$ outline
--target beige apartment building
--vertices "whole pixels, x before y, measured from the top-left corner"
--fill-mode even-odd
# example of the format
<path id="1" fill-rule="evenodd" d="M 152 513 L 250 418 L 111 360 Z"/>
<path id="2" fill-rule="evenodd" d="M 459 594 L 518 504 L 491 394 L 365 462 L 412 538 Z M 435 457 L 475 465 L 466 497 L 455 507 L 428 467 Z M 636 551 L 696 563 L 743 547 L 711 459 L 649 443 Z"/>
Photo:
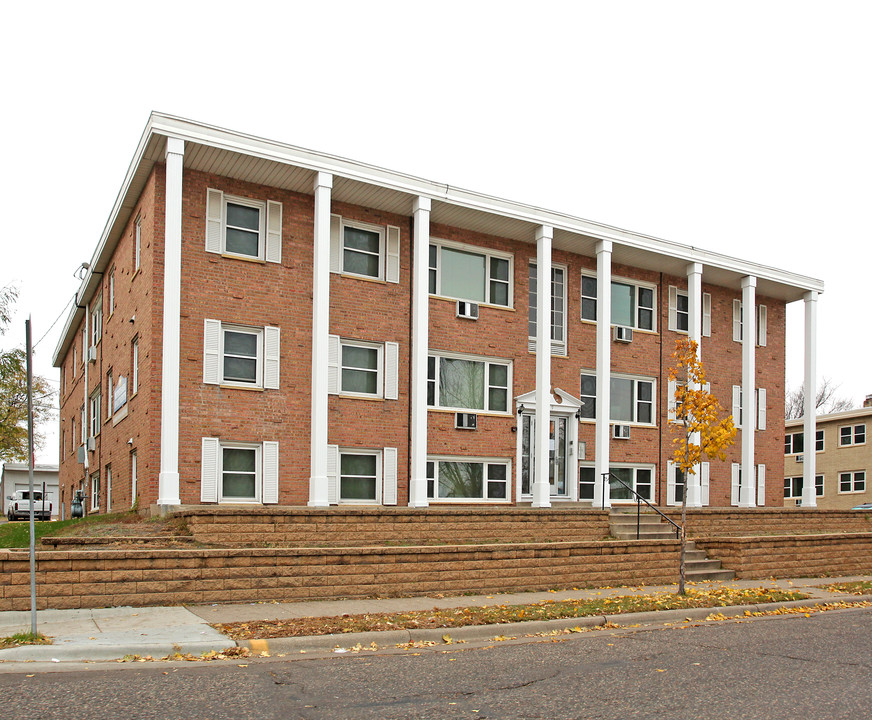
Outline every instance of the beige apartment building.
<path id="1" fill-rule="evenodd" d="M 872 431 L 872 395 L 868 395 L 862 408 L 816 416 L 815 479 L 817 507 L 825 509 L 850 509 L 862 503 L 872 502 L 872 492 L 867 477 L 867 472 L 872 466 L 872 442 L 867 442 L 867 432 Z M 801 504 L 803 480 L 803 464 L 808 453 L 803 441 L 803 419 L 785 421 L 784 505 L 788 507 Z"/>

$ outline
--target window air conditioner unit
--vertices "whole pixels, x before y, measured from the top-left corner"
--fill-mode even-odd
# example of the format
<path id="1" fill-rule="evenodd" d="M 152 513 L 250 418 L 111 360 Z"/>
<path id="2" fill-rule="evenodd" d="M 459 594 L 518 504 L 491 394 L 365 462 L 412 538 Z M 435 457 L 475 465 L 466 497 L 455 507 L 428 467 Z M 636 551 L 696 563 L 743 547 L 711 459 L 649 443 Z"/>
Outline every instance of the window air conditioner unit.
<path id="1" fill-rule="evenodd" d="M 455 418 L 455 428 L 462 429 L 475 430 L 477 427 L 477 415 L 473 413 L 456 413 Z"/>
<path id="2" fill-rule="evenodd" d="M 799 463 L 803 463 L 804 461 L 804 456 L 801 454 L 796 456 L 796 462 Z"/>
<path id="3" fill-rule="evenodd" d="M 801 506 L 802 504 L 802 500 L 800 499 L 796 499 L 795 501 L 795 505 L 797 506 Z"/>
<path id="4" fill-rule="evenodd" d="M 479 316 L 479 305 L 476 303 L 465 301 L 457 301 L 456 317 L 473 320 L 477 320 Z"/>
<path id="5" fill-rule="evenodd" d="M 77 446 L 77 464 L 84 464 L 85 458 L 85 446 Z"/>
<path id="6" fill-rule="evenodd" d="M 97 358 L 97 350 L 96 346 L 90 346 L 88 352 L 88 360 L 91 362 L 95 362 Z"/>
<path id="7" fill-rule="evenodd" d="M 612 426 L 612 437 L 615 439 L 630 439 L 630 425 L 624 425 L 616 424 Z"/>
<path id="8" fill-rule="evenodd" d="M 87 449 L 90 451 L 95 451 L 96 449 L 96 437 L 92 436 L 87 439 Z"/>
<path id="9" fill-rule="evenodd" d="M 625 326 L 615 326 L 613 329 L 613 337 L 616 342 L 620 342 L 627 343 L 632 342 L 633 336 L 633 329 Z"/>

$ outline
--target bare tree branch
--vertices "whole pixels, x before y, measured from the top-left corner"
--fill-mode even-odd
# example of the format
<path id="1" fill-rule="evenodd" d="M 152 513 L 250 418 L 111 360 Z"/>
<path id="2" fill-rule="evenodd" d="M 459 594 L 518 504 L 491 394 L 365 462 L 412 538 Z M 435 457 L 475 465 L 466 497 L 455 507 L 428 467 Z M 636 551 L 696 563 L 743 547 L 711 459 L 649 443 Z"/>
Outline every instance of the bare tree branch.
<path id="1" fill-rule="evenodd" d="M 815 408 L 816 414 L 828 414 L 851 409 L 855 407 L 855 403 L 849 398 L 835 396 L 839 386 L 830 379 L 824 376 L 818 385 L 815 397 Z M 803 417 L 805 398 L 804 385 L 787 392 L 785 400 L 785 419 L 798 419 Z"/>

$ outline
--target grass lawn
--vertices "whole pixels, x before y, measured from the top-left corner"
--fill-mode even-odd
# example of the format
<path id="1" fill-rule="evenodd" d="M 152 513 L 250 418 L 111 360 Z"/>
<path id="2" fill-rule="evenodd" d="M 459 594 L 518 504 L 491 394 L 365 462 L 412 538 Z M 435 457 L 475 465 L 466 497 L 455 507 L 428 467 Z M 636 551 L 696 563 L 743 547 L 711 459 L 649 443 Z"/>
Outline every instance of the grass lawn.
<path id="1" fill-rule="evenodd" d="M 101 528 L 111 528 L 131 522 L 139 522 L 140 518 L 133 511 L 126 511 L 117 513 L 67 520 L 43 521 L 35 522 L 35 542 L 39 548 L 39 538 L 46 536 L 51 536 L 61 534 L 88 534 Z M 29 548 L 29 521 L 14 521 L 0 525 L 0 548 Z"/>
<path id="2" fill-rule="evenodd" d="M 23 645 L 41 645 L 52 644 L 50 639 L 40 633 L 35 635 L 28 631 L 26 632 L 20 632 L 8 637 L 0 637 L 0 649 L 16 647 Z"/>
<path id="3" fill-rule="evenodd" d="M 318 635 L 354 632 L 425 628 L 453 628 L 474 625 L 484 625 L 536 620 L 545 620 L 675 609 L 710 608 L 806 599 L 807 594 L 762 588 L 742 589 L 722 587 L 706 590 L 690 589 L 685 596 L 668 593 L 658 593 L 546 602 L 524 605 L 498 605 L 442 609 L 396 613 L 387 613 L 218 624 L 212 626 L 235 640 Z"/>
<path id="4" fill-rule="evenodd" d="M 858 581 L 856 582 L 836 583 L 819 587 L 828 591 L 846 593 L 846 594 L 863 595 L 872 594 L 872 581 Z"/>

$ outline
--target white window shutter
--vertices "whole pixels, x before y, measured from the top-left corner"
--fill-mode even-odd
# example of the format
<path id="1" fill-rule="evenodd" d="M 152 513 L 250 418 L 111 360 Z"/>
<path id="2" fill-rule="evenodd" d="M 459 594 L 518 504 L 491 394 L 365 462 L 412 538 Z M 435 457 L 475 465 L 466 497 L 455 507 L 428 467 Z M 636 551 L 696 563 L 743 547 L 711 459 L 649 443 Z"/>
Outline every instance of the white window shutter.
<path id="1" fill-rule="evenodd" d="M 757 466 L 757 506 L 765 506 L 765 478 L 766 470 L 765 465 L 761 464 Z"/>
<path id="2" fill-rule="evenodd" d="M 201 463 L 201 502 L 208 503 L 216 503 L 218 500 L 218 485 L 219 463 L 220 444 L 218 438 L 202 438 Z"/>
<path id="3" fill-rule="evenodd" d="M 330 224 L 330 272 L 342 273 L 342 240 L 341 236 L 342 230 L 342 225 L 341 216 L 332 214 Z"/>
<path id="4" fill-rule="evenodd" d="M 667 499 L 666 504 L 671 506 L 676 504 L 675 495 L 675 480 L 676 476 L 675 469 L 675 465 L 673 461 L 667 461 Z"/>
<path id="5" fill-rule="evenodd" d="M 206 226 L 206 251 L 221 254 L 223 244 L 222 239 L 223 223 L 223 191 L 212 189 L 207 189 Z"/>
<path id="6" fill-rule="evenodd" d="M 759 388 L 757 391 L 757 430 L 766 430 L 766 388 Z"/>
<path id="7" fill-rule="evenodd" d="M 400 276 L 400 228 L 393 226 L 387 226 L 386 271 L 385 276 L 386 282 L 398 283 Z"/>
<path id="8" fill-rule="evenodd" d="M 732 415 L 735 427 L 741 428 L 742 424 L 741 399 L 741 386 L 733 385 L 732 388 Z"/>
<path id="9" fill-rule="evenodd" d="M 668 330 L 677 330 L 677 302 L 678 292 L 677 287 L 670 285 L 668 289 Z"/>
<path id="10" fill-rule="evenodd" d="M 740 465 L 737 463 L 732 463 L 731 468 L 731 505 L 738 506 L 740 494 Z"/>
<path id="11" fill-rule="evenodd" d="M 264 441 L 262 447 L 262 460 L 263 464 L 262 471 L 263 476 L 262 487 L 262 502 L 265 504 L 278 504 L 278 474 L 279 452 L 279 443 L 275 441 Z"/>
<path id="12" fill-rule="evenodd" d="M 207 384 L 219 384 L 221 376 L 220 339 L 221 339 L 221 322 L 217 320 L 206 319 L 204 326 L 204 349 L 203 382 Z"/>
<path id="13" fill-rule="evenodd" d="M 706 462 L 702 462 L 700 465 L 700 473 L 701 505 L 705 507 L 709 505 L 710 471 L 710 463 Z"/>
<path id="14" fill-rule="evenodd" d="M 282 203 L 274 201 L 267 201 L 267 226 L 266 235 L 265 258 L 266 262 L 281 263 L 282 247 Z"/>
<path id="15" fill-rule="evenodd" d="M 742 304 L 740 300 L 734 298 L 733 303 L 733 340 L 737 342 L 742 342 Z"/>
<path id="16" fill-rule="evenodd" d="M 667 384 L 668 392 L 667 402 L 668 414 L 668 420 L 676 420 L 676 401 L 675 394 L 677 385 L 675 380 L 670 379 Z"/>
<path id="17" fill-rule="evenodd" d="M 339 500 L 339 449 L 337 445 L 328 445 L 326 463 L 327 485 L 328 503 L 332 505 L 338 504 Z"/>
<path id="18" fill-rule="evenodd" d="M 758 339 L 757 344 L 760 346 L 767 346 L 767 306 L 762 304 L 758 306 L 758 317 L 757 321 Z"/>
<path id="19" fill-rule="evenodd" d="M 264 327 L 264 388 L 269 389 L 279 389 L 280 362 L 280 329 L 276 327 Z"/>
<path id="20" fill-rule="evenodd" d="M 711 337 L 711 293 L 703 293 L 702 312 L 702 335 L 706 337 Z"/>
<path id="21" fill-rule="evenodd" d="M 398 399 L 399 346 L 396 342 L 386 342 L 384 354 L 384 395 L 385 399 L 392 400 Z"/>
<path id="22" fill-rule="evenodd" d="M 328 364 L 327 372 L 328 386 L 328 394 L 338 394 L 340 391 L 340 360 L 341 346 L 339 336 L 333 335 L 328 335 L 328 356 L 327 360 Z"/>
<path id="23" fill-rule="evenodd" d="M 397 449 L 386 447 L 383 450 L 383 465 L 382 470 L 383 478 L 382 505 L 397 505 Z"/>

